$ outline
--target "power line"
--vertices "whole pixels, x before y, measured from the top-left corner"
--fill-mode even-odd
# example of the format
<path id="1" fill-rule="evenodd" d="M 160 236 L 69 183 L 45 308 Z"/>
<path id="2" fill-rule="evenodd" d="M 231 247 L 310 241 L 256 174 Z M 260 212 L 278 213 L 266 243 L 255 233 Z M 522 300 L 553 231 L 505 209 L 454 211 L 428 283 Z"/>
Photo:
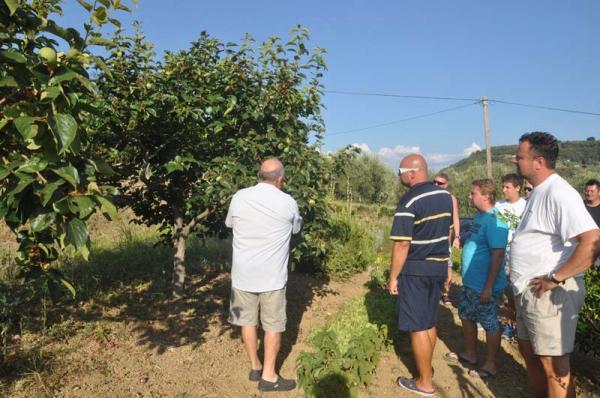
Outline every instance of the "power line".
<path id="1" fill-rule="evenodd" d="M 481 103 L 480 99 L 475 101 L 475 102 L 468 104 L 445 109 L 429 113 L 414 116 L 381 124 L 358 128 L 326 134 L 328 136 L 332 136 L 342 134 L 350 133 L 374 128 L 386 126 L 399 123 L 416 119 L 423 118 L 431 116 L 464 108 L 477 104 Z"/>
<path id="2" fill-rule="evenodd" d="M 381 93 L 358 92 L 346 91 L 329 90 L 325 90 L 325 93 L 334 94 L 344 95 L 365 96 L 391 97 L 398 98 L 426 99 L 441 100 L 467 101 L 479 101 L 479 99 L 471 98 L 442 97 L 428 96 L 406 95 L 389 94 Z"/>
<path id="3" fill-rule="evenodd" d="M 556 111 L 572 113 L 591 115 L 596 116 L 600 116 L 600 113 L 597 113 L 584 111 L 565 109 L 559 108 L 540 105 L 527 104 L 498 100 L 491 99 L 488 101 L 502 104 L 513 105 L 532 108 L 542 109 Z"/>

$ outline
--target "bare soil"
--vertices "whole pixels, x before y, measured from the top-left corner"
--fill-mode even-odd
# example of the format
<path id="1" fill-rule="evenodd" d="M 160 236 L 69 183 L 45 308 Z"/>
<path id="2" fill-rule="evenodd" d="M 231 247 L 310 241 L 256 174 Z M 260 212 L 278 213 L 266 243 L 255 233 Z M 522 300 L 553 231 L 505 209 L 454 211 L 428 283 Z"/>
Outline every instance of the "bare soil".
<path id="1" fill-rule="evenodd" d="M 40 340 L 45 343 L 32 350 L 11 352 L 8 376 L 1 380 L 0 391 L 14 398 L 45 397 L 257 397 L 262 396 L 255 384 L 247 379 L 249 366 L 238 331 L 225 322 L 229 291 L 229 276 L 223 272 L 192 276 L 188 296 L 180 299 L 170 299 L 158 296 L 151 288 L 124 289 L 104 302 L 82 303 L 44 336 L 24 336 L 21 346 Z M 498 374 L 486 382 L 469 376 L 462 366 L 445 362 L 442 356 L 449 350 L 461 350 L 462 334 L 456 308 L 440 307 L 439 338 L 433 361 L 435 372 L 434 383 L 440 397 L 528 397 L 526 373 L 515 345 L 503 341 L 499 359 L 500 369 Z M 285 377 L 295 377 L 295 362 L 299 353 L 309 349 L 304 340 L 309 330 L 330 320 L 345 301 L 366 293 L 365 283 L 370 276 L 365 272 L 346 282 L 324 282 L 303 274 L 291 273 L 288 288 L 288 328 L 279 357 L 280 374 Z M 410 375 L 414 367 L 408 336 L 403 336 L 396 342 L 394 350 L 384 353 L 371 385 L 360 392 L 360 397 L 385 397 L 412 396 L 395 385 L 397 375 Z M 576 356 L 574 362 L 579 396 L 592 397 L 598 389 L 599 361 Z M 294 397 L 303 395 L 301 389 L 286 393 L 269 393 L 264 395 L 274 397 Z M 452 295 L 456 303 L 457 290 Z"/>

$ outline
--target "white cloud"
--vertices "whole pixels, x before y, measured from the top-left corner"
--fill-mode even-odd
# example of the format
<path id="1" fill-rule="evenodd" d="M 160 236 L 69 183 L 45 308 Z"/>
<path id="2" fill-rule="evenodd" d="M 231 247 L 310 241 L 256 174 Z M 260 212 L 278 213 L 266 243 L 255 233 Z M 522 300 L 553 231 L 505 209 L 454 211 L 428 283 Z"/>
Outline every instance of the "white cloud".
<path id="1" fill-rule="evenodd" d="M 466 157 L 476 152 L 481 151 L 482 148 L 474 142 L 471 145 L 463 150 L 463 155 Z"/>
<path id="2" fill-rule="evenodd" d="M 394 169 L 398 167 L 399 163 L 404 156 L 413 153 L 421 153 L 427 161 L 430 168 L 437 170 L 441 169 L 466 157 L 467 157 L 473 153 L 481 150 L 480 146 L 473 142 L 469 147 L 465 148 L 459 153 L 435 153 L 422 152 L 420 146 L 409 146 L 397 145 L 395 148 L 383 147 L 377 152 L 377 156 L 383 161 Z"/>

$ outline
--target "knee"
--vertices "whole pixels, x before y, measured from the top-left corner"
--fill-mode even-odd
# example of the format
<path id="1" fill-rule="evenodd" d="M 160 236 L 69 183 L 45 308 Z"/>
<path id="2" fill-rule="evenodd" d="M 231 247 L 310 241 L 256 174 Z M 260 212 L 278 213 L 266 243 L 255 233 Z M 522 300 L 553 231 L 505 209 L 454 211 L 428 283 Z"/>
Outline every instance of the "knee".
<path id="1" fill-rule="evenodd" d="M 545 372 L 547 376 L 555 376 L 561 378 L 566 377 L 570 375 L 570 363 L 568 354 L 561 356 L 541 356 L 540 361 Z"/>

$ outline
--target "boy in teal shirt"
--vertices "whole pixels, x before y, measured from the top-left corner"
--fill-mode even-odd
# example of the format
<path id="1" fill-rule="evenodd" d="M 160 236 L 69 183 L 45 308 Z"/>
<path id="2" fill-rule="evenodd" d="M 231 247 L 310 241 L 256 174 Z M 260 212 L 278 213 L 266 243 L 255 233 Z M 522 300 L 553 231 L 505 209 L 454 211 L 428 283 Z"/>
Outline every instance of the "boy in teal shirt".
<path id="1" fill-rule="evenodd" d="M 477 365 L 477 322 L 482 325 L 486 333 L 486 356 L 484 364 L 478 369 L 470 371 L 470 375 L 482 378 L 490 377 L 497 372 L 495 360 L 500 343 L 500 330 L 498 316 L 498 304 L 502 293 L 507 284 L 504 269 L 504 253 L 506 248 L 508 235 L 508 226 L 497 217 L 498 210 L 494 208 L 496 192 L 496 186 L 493 180 L 487 179 L 473 181 L 470 198 L 474 206 L 478 211 L 462 252 L 462 279 L 463 285 L 459 307 L 459 313 L 463 326 L 465 345 L 465 350 L 461 353 L 447 353 L 447 360 L 458 361 L 473 365 Z"/>

